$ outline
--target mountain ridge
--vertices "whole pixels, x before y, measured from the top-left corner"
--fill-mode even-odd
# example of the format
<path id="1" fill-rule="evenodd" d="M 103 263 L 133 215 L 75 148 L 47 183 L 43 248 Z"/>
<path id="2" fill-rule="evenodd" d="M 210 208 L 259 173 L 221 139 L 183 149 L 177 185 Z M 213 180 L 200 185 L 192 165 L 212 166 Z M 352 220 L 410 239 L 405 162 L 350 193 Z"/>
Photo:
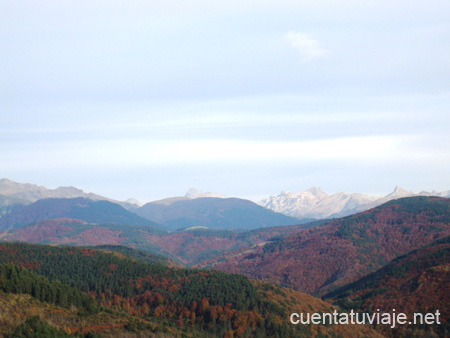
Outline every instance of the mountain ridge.
<path id="1" fill-rule="evenodd" d="M 450 282 L 450 235 L 409 252 L 395 259 L 380 269 L 350 284 L 343 286 L 324 296 L 323 299 L 330 300 L 344 308 L 362 311 L 373 311 L 377 308 L 387 313 L 394 308 L 399 312 L 408 314 L 408 318 L 412 318 L 414 313 L 426 313 L 433 309 L 439 310 L 441 315 L 441 325 L 433 325 L 432 329 L 442 338 L 450 331 L 450 294 L 447 289 Z M 406 336 L 412 336 L 407 334 L 407 327 L 400 327 L 395 330 L 400 331 Z"/>
<path id="2" fill-rule="evenodd" d="M 69 199 L 63 198 L 55 198 L 41 199 L 28 205 L 15 205 L 10 212 L 0 218 L 0 229 L 7 229 L 14 228 L 41 220 L 63 218 L 76 219 L 92 223 L 110 223 L 135 225 L 158 226 L 158 224 L 137 215 L 127 210 L 118 204 L 104 200 L 96 201 L 86 198 L 78 197 Z"/>
<path id="3" fill-rule="evenodd" d="M 255 203 L 270 210 L 292 217 L 302 219 L 328 219 L 342 217 L 370 209 L 396 198 L 412 196 L 427 196 L 450 197 L 450 190 L 438 192 L 421 191 L 417 194 L 397 186 L 392 192 L 383 196 L 379 196 L 360 193 L 349 193 L 341 192 L 330 194 L 323 191 L 318 187 L 313 186 L 307 190 L 294 193 L 287 191 L 283 191 L 278 195 L 265 198 Z M 123 202 L 93 193 L 86 193 L 81 189 L 71 186 L 64 186 L 53 189 L 28 183 L 19 183 L 3 177 L 0 181 L 0 217 L 8 212 L 12 204 L 29 204 L 43 198 L 67 198 L 84 197 L 94 201 L 103 200 L 109 201 L 120 205 L 126 209 L 134 212 L 149 203 L 168 205 L 181 200 L 191 200 L 199 198 L 229 198 L 219 192 L 205 192 L 191 187 L 183 196 L 170 197 L 142 204 L 133 197 Z"/>
<path id="4" fill-rule="evenodd" d="M 320 293 L 353 281 L 379 268 L 396 257 L 439 238 L 450 234 L 450 199 L 437 197 L 416 196 L 394 200 L 364 212 L 330 221 L 324 225 L 297 231 L 243 251 L 231 252 L 219 260 L 215 259 L 197 265 L 201 267 L 208 267 L 226 272 L 241 273 L 252 278 L 257 278 L 311 293 Z"/>
<path id="5" fill-rule="evenodd" d="M 39 185 L 28 183 L 19 183 L 3 177 L 0 181 L 0 195 L 6 196 L 12 198 L 21 199 L 32 203 L 38 201 L 36 200 L 51 198 L 74 198 L 81 197 L 90 199 L 96 201 L 104 200 L 118 204 L 127 209 L 131 208 L 139 203 L 136 199 L 131 198 L 126 201 L 119 201 L 93 193 L 86 193 L 81 189 L 71 186 L 61 186 L 54 189 L 50 189 Z"/>
<path id="6" fill-rule="evenodd" d="M 406 190 L 397 185 L 392 192 L 384 196 L 378 196 L 359 193 L 350 193 L 340 192 L 332 194 L 328 194 L 324 192 L 319 188 L 314 186 L 304 191 L 294 193 L 287 191 L 283 191 L 277 196 L 271 196 L 260 201 L 257 203 L 267 208 L 290 216 L 304 218 L 313 218 L 317 219 L 343 217 L 370 209 L 383 204 L 393 199 L 397 199 L 402 197 L 421 196 L 427 196 L 450 197 L 450 191 L 434 192 L 421 191 L 417 194 Z"/>
<path id="7" fill-rule="evenodd" d="M 138 215 L 165 226 L 167 230 L 174 230 L 191 227 L 202 226 L 212 229 L 237 229 L 246 230 L 264 227 L 287 225 L 293 225 L 303 223 L 299 219 L 275 212 L 248 200 L 235 198 L 200 197 L 192 199 L 187 197 L 182 198 L 173 198 L 155 202 L 151 202 L 134 211 Z"/>

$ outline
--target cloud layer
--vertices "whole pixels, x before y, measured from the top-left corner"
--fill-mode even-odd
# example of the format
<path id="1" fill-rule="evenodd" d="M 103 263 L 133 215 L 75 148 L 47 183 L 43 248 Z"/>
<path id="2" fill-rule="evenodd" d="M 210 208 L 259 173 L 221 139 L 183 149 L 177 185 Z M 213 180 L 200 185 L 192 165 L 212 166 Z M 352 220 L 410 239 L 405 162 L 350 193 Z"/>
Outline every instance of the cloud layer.
<path id="1" fill-rule="evenodd" d="M 448 172 L 450 153 L 448 132 L 450 97 L 450 23 L 448 19 L 450 3 L 437 0 L 424 1 L 412 0 L 364 2 L 356 1 L 231 1 L 227 2 L 195 1 L 153 2 L 134 0 L 129 2 L 97 0 L 72 3 L 50 0 L 35 2 L 5 0 L 0 5 L 1 76 L 0 87 L 0 156 L 3 162 L 0 177 L 50 186 L 76 185 L 86 190 L 124 199 L 133 195 L 143 201 L 181 194 L 191 186 L 207 191 L 218 191 L 230 196 L 265 196 L 283 190 L 297 191 L 316 185 L 327 191 L 356 191 L 386 193 L 398 184 L 410 190 L 444 190 L 450 188 Z"/>

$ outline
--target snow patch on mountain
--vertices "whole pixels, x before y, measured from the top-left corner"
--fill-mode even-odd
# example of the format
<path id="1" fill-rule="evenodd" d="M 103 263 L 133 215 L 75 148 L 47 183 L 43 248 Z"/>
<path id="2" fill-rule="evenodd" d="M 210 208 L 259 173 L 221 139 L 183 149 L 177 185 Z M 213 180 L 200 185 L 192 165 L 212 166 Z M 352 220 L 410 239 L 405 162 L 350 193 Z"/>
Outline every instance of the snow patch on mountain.
<path id="1" fill-rule="evenodd" d="M 428 196 L 450 197 L 450 191 L 438 192 L 423 192 L 416 194 L 397 186 L 392 192 L 383 197 L 370 195 L 359 193 L 347 193 L 341 192 L 333 194 L 328 194 L 324 192 L 319 188 L 313 187 L 305 191 L 294 193 L 287 191 L 283 191 L 277 196 L 271 196 L 260 201 L 260 205 L 272 210 L 278 212 L 291 216 L 301 218 L 313 218 L 320 219 L 327 218 L 342 217 L 359 212 L 364 211 L 382 204 L 394 199 L 405 197 L 421 195 Z"/>
<path id="2" fill-rule="evenodd" d="M 137 199 L 133 198 L 130 198 L 128 199 L 124 202 L 131 204 L 131 205 L 142 206 L 142 205 Z"/>
<path id="3" fill-rule="evenodd" d="M 207 197 L 220 198 L 226 198 L 228 197 L 224 195 L 216 192 L 206 192 L 192 188 L 191 188 L 186 192 L 185 197 L 187 197 L 192 199 L 199 198 Z"/>

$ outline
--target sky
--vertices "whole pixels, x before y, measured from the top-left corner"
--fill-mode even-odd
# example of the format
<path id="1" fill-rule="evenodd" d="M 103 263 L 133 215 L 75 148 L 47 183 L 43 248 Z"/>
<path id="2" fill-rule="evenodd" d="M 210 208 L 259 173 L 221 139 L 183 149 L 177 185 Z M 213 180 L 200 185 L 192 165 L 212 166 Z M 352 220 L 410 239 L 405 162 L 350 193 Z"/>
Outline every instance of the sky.
<path id="1" fill-rule="evenodd" d="M 397 185 L 414 192 L 450 190 L 450 19 L 450 2 L 438 0 L 370 0 L 304 0 L 216 1 L 212 0 L 130 1 L 101 0 L 47 1 L 1 0 L 0 8 L 0 177 L 49 187 L 71 186 L 120 200 L 133 197 L 143 202 L 183 195 L 190 187 L 255 200 L 286 191 L 299 192 L 315 185 L 330 193 L 342 191 L 387 194 Z"/>

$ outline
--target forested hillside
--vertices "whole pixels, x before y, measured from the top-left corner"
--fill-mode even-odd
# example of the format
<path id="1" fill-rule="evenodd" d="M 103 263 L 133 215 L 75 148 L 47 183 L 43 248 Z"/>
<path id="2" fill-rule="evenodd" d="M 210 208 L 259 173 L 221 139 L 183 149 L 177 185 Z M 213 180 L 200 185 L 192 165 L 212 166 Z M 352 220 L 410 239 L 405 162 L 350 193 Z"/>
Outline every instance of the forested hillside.
<path id="1" fill-rule="evenodd" d="M 395 308 L 397 312 L 406 313 L 410 319 L 415 312 L 425 313 L 440 310 L 441 325 L 423 325 L 419 327 L 404 327 L 396 328 L 393 333 L 395 337 L 410 337 L 420 329 L 431 332 L 435 332 L 439 337 L 445 337 L 450 335 L 450 294 L 448 288 L 450 284 L 450 235 L 424 247 L 413 251 L 394 260 L 384 267 L 372 273 L 353 283 L 344 286 L 326 295 L 324 299 L 330 299 L 344 308 L 365 311 L 375 311 L 379 309 L 383 311 L 390 311 Z"/>
<path id="2" fill-rule="evenodd" d="M 322 226 L 300 230 L 287 236 L 283 236 L 264 245 L 255 247 L 251 250 L 240 251 L 228 254 L 223 257 L 205 262 L 202 266 L 209 266 L 222 271 L 245 274 L 250 277 L 269 281 L 310 293 L 318 292 L 320 293 L 356 280 L 376 270 L 402 254 L 450 234 L 450 199 L 433 197 L 411 197 L 392 201 L 373 209 L 357 214 L 332 221 Z"/>
<path id="3" fill-rule="evenodd" d="M 117 245 L 130 247 L 151 253 L 166 257 L 177 262 L 190 266 L 233 250 L 250 247 L 254 245 L 258 245 L 276 236 L 287 234 L 317 223 L 293 226 L 277 227 L 257 229 L 245 232 L 234 232 L 229 230 L 193 229 L 171 233 L 148 226 L 138 226 L 111 224 L 91 224 L 83 221 L 71 219 L 53 219 L 40 221 L 14 229 L 0 232 L 0 240 L 5 241 L 17 241 L 42 244 L 58 244 L 84 246 Z"/>
<path id="4" fill-rule="evenodd" d="M 17 274 L 25 276 L 23 280 L 35 280 L 46 285 L 53 285 L 79 290 L 95 299 L 95 306 L 71 305 L 72 297 L 68 297 L 67 304 L 58 301 L 62 293 L 54 291 L 55 300 L 44 298 L 40 300 L 64 307 L 77 308 L 79 312 L 86 308 L 85 312 L 97 317 L 106 311 L 111 314 L 118 313 L 126 314 L 135 320 L 132 325 L 129 318 L 122 326 L 130 325 L 137 331 L 151 327 L 153 331 L 172 332 L 175 336 L 206 337 L 309 337 L 321 332 L 326 336 L 332 337 L 341 332 L 344 337 L 356 337 L 363 332 L 377 336 L 374 332 L 365 327 L 291 326 L 288 321 L 288 313 L 303 307 L 305 311 L 330 309 L 331 305 L 312 297 L 270 285 L 252 282 L 242 275 L 230 275 L 223 272 L 169 268 L 158 264 L 151 264 L 129 257 L 124 254 L 108 253 L 99 250 L 70 247 L 57 247 L 34 245 L 19 243 L 5 243 L 0 246 L 0 260 L 4 265 L 0 279 L 8 285 L 3 292 L 9 293 L 22 293 L 34 295 L 37 283 L 25 284 L 14 290 L 7 281 L 15 278 L 4 277 Z M 84 332 L 87 328 L 81 327 L 75 328 L 62 327 L 66 332 L 79 331 Z"/>

